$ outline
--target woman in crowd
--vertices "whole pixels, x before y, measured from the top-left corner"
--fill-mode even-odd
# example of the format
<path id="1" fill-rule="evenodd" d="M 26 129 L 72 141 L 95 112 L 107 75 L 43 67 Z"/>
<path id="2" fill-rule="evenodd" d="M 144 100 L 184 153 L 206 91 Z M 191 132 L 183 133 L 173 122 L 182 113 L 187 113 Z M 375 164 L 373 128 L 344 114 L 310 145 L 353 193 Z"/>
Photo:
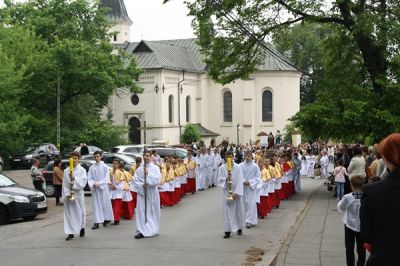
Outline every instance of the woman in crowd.
<path id="1" fill-rule="evenodd" d="M 390 173 L 386 178 L 379 182 L 372 183 L 364 186 L 364 192 L 361 201 L 360 215 L 361 223 L 361 233 L 371 254 L 367 262 L 366 266 L 382 266 L 380 265 L 390 266 L 399 265 L 399 257 L 398 253 L 400 234 L 399 226 L 400 222 L 400 206 L 398 196 L 400 193 L 400 134 L 394 133 L 385 138 L 379 145 L 378 149 L 381 154 Z"/>

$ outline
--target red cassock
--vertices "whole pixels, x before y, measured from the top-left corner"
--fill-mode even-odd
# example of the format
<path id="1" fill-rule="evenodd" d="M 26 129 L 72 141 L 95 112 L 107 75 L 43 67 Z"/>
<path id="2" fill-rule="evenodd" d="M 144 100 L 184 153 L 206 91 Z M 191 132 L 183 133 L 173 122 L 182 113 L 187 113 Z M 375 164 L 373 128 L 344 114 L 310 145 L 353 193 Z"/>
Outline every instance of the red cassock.
<path id="1" fill-rule="evenodd" d="M 111 200 L 112 204 L 113 211 L 114 217 L 114 221 L 116 222 L 120 221 L 122 208 L 122 199 L 113 199 Z"/>

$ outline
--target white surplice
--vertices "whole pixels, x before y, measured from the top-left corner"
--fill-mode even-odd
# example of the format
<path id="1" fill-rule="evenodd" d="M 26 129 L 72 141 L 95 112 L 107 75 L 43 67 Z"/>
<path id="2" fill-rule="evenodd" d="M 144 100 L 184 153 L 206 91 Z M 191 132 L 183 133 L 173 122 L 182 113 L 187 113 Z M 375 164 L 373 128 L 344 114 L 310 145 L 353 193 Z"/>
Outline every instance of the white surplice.
<path id="1" fill-rule="evenodd" d="M 147 223 L 145 220 L 145 189 L 143 186 L 145 180 L 143 165 L 142 165 L 136 170 L 135 175 L 133 180 L 133 184 L 137 193 L 136 221 L 136 229 L 137 233 L 142 233 L 144 237 L 149 237 L 154 236 L 159 234 L 160 218 L 160 200 L 158 188 L 161 182 L 161 176 L 159 167 L 153 164 L 154 163 L 150 163 L 145 165 L 148 170 L 148 173 L 146 177 L 146 181 L 148 185 L 146 189 L 147 217 Z"/>
<path id="2" fill-rule="evenodd" d="M 69 196 L 71 193 L 71 189 L 70 168 L 64 169 L 64 174 L 62 192 L 62 196 L 64 200 L 64 234 L 78 234 L 82 228 L 85 228 L 86 224 L 86 208 L 85 203 L 84 190 L 83 190 L 87 183 L 87 174 L 85 169 L 79 163 L 73 171 L 74 180 L 73 185 L 73 191 L 75 199 L 74 201 L 69 200 Z"/>
<path id="3" fill-rule="evenodd" d="M 249 182 L 249 185 L 244 185 L 244 195 L 243 200 L 245 208 L 246 214 L 246 218 L 245 222 L 254 225 L 258 224 L 257 206 L 257 202 L 258 190 L 262 184 L 261 175 L 259 167 L 252 161 L 249 162 L 245 161 L 239 165 L 242 171 L 244 180 Z"/>
<path id="4" fill-rule="evenodd" d="M 227 179 L 228 175 L 227 165 L 225 164 L 220 166 L 219 170 L 218 179 L 217 185 L 223 188 L 223 203 L 224 225 L 224 232 L 229 232 L 236 231 L 243 228 L 244 224 L 243 214 L 242 207 L 243 185 L 243 175 L 239 165 L 234 163 L 232 169 L 231 175 L 232 181 L 232 192 L 236 195 L 236 199 L 234 201 L 230 202 L 227 201 L 228 191 L 226 179 Z"/>
<path id="5" fill-rule="evenodd" d="M 96 163 L 90 167 L 88 175 L 88 184 L 92 192 L 93 219 L 93 223 L 102 223 L 107 220 L 110 221 L 114 220 L 113 213 L 108 185 L 109 179 L 109 169 L 107 165 L 102 161 L 98 162 L 100 163 Z M 99 187 L 93 187 L 96 183 Z"/>

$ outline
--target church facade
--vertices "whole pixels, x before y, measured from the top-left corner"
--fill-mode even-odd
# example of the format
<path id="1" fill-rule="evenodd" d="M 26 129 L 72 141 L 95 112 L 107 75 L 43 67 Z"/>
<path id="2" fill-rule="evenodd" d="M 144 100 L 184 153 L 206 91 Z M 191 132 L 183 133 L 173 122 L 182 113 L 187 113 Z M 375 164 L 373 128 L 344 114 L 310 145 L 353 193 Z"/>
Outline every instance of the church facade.
<path id="1" fill-rule="evenodd" d="M 129 127 L 129 138 L 132 143 L 151 143 L 156 141 L 171 144 L 177 144 L 186 124 L 195 124 L 199 129 L 206 145 L 210 145 L 212 139 L 219 143 L 224 139 L 234 143 L 247 143 L 254 142 L 258 133 L 262 131 L 275 133 L 278 129 L 282 132 L 290 117 L 297 113 L 300 107 L 300 81 L 301 73 L 294 68 L 286 59 L 277 52 L 271 53 L 265 49 L 266 56 L 262 65 L 247 80 L 237 80 L 229 84 L 223 85 L 215 83 L 207 74 L 205 65 L 195 39 L 187 39 L 152 41 L 129 42 L 129 34 L 125 34 L 127 25 L 131 23 L 122 0 L 116 1 L 107 0 L 102 2 L 112 8 L 109 17 L 117 22 L 113 30 L 120 31 L 119 35 L 113 37 L 112 42 L 117 43 L 127 52 L 135 56 L 138 67 L 142 68 L 145 72 L 140 76 L 138 85 L 144 89 L 143 93 L 135 95 L 123 88 L 117 89 L 114 95 L 110 97 L 107 112 L 112 112 L 115 125 L 124 125 Z"/>

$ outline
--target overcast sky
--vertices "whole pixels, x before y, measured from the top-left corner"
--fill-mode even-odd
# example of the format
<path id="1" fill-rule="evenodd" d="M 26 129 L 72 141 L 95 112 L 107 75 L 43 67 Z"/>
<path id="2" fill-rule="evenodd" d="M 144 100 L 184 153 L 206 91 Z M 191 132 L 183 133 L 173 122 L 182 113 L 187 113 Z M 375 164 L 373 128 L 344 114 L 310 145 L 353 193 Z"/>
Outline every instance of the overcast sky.
<path id="1" fill-rule="evenodd" d="M 194 37 L 193 31 L 191 27 L 191 18 L 187 17 L 188 10 L 183 0 L 171 0 L 166 4 L 162 4 L 163 0 L 124 0 L 128 13 L 133 23 L 131 31 L 131 41 L 150 40 L 175 39 L 180 38 L 189 38 Z M 5 1 L 0 0 L 0 7 Z M 27 0 L 16 0 L 21 2 Z"/>
<path id="2" fill-rule="evenodd" d="M 188 10 L 183 0 L 171 0 L 166 4 L 162 4 L 163 0 L 125 0 L 125 4 L 129 15 L 133 23 L 131 34 L 132 41 L 147 40 L 159 40 L 166 39 L 187 38 L 194 37 L 193 31 L 191 27 L 191 18 L 187 16 Z"/>

